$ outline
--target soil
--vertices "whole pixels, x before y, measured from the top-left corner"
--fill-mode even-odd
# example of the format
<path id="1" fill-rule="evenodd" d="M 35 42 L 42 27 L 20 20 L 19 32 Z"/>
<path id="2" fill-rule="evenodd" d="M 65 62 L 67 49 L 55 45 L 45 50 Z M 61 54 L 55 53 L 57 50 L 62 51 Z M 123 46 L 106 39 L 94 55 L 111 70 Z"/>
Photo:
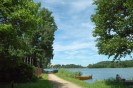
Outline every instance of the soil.
<path id="1" fill-rule="evenodd" d="M 53 87 L 54 88 L 83 88 L 75 84 L 68 81 L 62 79 L 53 74 L 48 74 L 49 79 Z"/>

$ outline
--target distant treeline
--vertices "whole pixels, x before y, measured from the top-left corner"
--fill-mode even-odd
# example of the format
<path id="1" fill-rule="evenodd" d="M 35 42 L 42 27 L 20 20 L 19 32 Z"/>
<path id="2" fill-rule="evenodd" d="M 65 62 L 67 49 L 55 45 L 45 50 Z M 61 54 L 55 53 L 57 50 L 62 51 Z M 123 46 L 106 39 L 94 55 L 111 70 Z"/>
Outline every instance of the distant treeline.
<path id="1" fill-rule="evenodd" d="M 52 65 L 53 68 L 82 68 L 84 66 L 72 64 L 63 65 L 57 64 L 56 65 Z"/>
<path id="2" fill-rule="evenodd" d="M 86 67 L 91 68 L 120 68 L 133 67 L 133 60 L 127 60 L 125 61 L 119 61 L 115 62 L 111 61 L 105 61 L 99 62 L 95 64 L 90 64 Z"/>

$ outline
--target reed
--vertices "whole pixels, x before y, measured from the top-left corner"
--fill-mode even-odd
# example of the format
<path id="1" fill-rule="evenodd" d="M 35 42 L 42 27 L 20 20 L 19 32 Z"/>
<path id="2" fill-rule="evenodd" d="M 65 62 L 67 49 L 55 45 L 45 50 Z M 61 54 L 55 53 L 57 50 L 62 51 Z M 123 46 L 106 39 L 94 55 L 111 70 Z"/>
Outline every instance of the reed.
<path id="1" fill-rule="evenodd" d="M 69 71 L 65 69 L 60 69 L 56 75 L 64 79 L 74 83 L 84 88 L 133 88 L 133 86 L 124 85 L 121 83 L 117 83 L 113 80 L 106 80 L 96 81 L 92 83 L 90 83 L 80 80 L 74 78 L 75 74 L 74 72 Z"/>
<path id="2" fill-rule="evenodd" d="M 83 73 L 79 71 L 75 72 L 72 72 L 68 70 L 64 69 L 59 69 L 58 73 L 56 74 L 61 75 L 66 77 L 75 78 L 75 76 L 81 76 L 82 74 Z"/>

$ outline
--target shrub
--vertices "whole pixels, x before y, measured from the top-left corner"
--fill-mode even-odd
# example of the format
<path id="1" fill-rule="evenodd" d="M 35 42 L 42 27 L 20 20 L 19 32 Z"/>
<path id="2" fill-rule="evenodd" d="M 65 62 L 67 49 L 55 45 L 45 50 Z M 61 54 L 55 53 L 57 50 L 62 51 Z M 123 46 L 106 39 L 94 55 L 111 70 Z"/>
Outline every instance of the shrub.
<path id="1" fill-rule="evenodd" d="M 27 82 L 36 81 L 37 79 L 37 77 L 35 75 L 33 66 L 23 63 L 18 63 L 18 60 L 16 59 L 12 59 L 14 60 L 7 58 L 9 59 L 0 59 L 0 82 L 12 82 L 10 81 L 19 82 Z"/>
<path id="2" fill-rule="evenodd" d="M 53 73 L 58 73 L 58 70 L 53 70 Z"/>
<path id="3" fill-rule="evenodd" d="M 37 80 L 37 76 L 36 78 L 33 66 L 23 63 L 21 63 L 21 65 L 17 67 L 16 68 L 16 74 L 15 73 L 14 77 L 15 75 L 14 79 L 15 77 L 14 81 L 19 82 L 29 82 L 36 81 Z M 17 77 L 15 76 L 16 75 L 17 75 Z"/>

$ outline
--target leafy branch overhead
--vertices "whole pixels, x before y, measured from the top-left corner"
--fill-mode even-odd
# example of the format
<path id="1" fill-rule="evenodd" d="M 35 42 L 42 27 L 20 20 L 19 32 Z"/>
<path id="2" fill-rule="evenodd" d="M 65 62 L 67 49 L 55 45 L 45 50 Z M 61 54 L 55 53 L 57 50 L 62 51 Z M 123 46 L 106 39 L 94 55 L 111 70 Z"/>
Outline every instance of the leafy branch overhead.
<path id="1" fill-rule="evenodd" d="M 41 8 L 41 4 L 40 3 L 36 3 L 32 0 L 0 0 L 0 72 L 2 72 L 6 70 L 6 68 L 10 68 L 12 66 L 16 66 L 22 62 L 23 62 L 23 59 L 27 58 L 31 59 L 32 58 L 34 62 L 33 63 L 34 66 L 38 66 L 37 61 L 39 61 L 39 66 L 42 67 L 46 66 L 49 63 L 53 56 L 53 46 L 52 46 L 54 39 L 54 32 L 56 31 L 57 27 L 54 21 L 54 17 L 52 16 L 52 12 L 45 8 Z M 7 65 L 2 64 L 4 63 L 8 63 L 13 60 L 14 64 L 11 63 Z M 0 77 L 3 75 L 0 73 L 1 76 Z"/>
<path id="2" fill-rule="evenodd" d="M 96 5 L 96 12 L 93 16 L 92 14 L 92 20 L 95 24 L 96 25 L 94 30 L 93 32 L 93 36 L 97 38 L 97 45 L 99 52 L 99 54 L 104 54 L 110 56 L 108 57 L 114 56 L 114 60 L 117 59 L 119 60 L 121 57 L 125 57 L 126 55 L 130 55 L 132 58 L 133 48 L 133 4 L 133 0 L 94 0 L 94 4 Z"/>

